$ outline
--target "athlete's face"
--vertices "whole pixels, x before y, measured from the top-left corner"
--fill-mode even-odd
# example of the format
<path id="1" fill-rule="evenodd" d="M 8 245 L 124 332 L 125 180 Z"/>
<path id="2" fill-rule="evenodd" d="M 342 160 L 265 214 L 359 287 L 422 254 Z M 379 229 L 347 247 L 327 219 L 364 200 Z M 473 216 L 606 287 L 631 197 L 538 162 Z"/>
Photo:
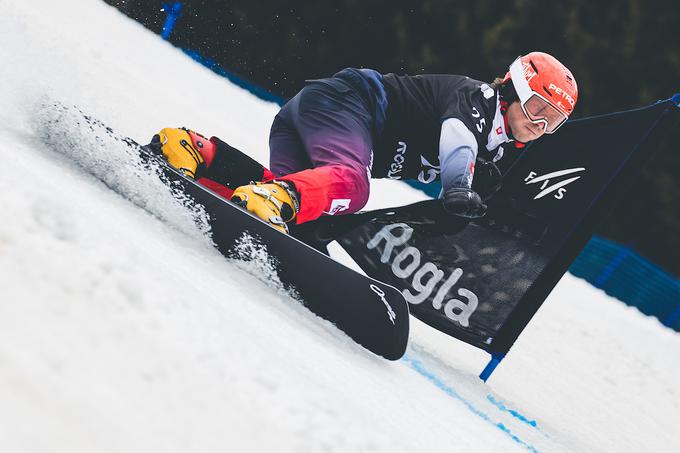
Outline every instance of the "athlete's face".
<path id="1" fill-rule="evenodd" d="M 545 132 L 543 124 L 535 124 L 530 121 L 524 113 L 519 102 L 512 102 L 508 108 L 506 115 L 508 120 L 508 124 L 514 138 L 519 141 L 525 143 L 536 139 L 542 136 Z"/>

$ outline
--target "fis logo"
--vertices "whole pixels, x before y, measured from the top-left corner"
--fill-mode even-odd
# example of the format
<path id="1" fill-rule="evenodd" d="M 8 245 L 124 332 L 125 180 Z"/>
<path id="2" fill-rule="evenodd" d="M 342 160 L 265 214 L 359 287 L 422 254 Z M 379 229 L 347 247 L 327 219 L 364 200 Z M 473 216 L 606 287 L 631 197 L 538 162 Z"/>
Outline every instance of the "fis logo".
<path id="1" fill-rule="evenodd" d="M 585 168 L 572 168 L 553 172 L 540 176 L 538 176 L 535 172 L 531 171 L 528 176 L 524 179 L 526 185 L 541 183 L 539 192 L 534 198 L 534 200 L 542 198 L 552 193 L 555 199 L 562 200 L 566 192 L 565 186 L 581 178 L 581 175 L 571 177 L 563 180 L 563 177 L 576 174 L 585 171 Z M 558 181 L 551 184 L 551 181 L 558 178 L 562 178 Z"/>
<path id="2" fill-rule="evenodd" d="M 379 287 L 371 283 L 370 288 L 371 290 L 378 295 L 384 305 L 385 305 L 390 322 L 394 325 L 395 324 L 396 314 L 392 308 L 387 301 L 385 296 L 386 296 L 385 292 Z"/>

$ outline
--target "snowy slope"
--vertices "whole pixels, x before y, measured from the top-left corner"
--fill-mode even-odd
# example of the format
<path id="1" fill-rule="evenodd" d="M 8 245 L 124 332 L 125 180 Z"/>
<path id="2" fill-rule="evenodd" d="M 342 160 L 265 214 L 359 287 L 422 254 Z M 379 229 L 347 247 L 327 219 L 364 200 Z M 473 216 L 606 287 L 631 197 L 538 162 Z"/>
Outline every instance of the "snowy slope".
<path id="1" fill-rule="evenodd" d="M 54 128 L 52 102 L 75 105 L 142 142 L 163 126 L 184 125 L 219 136 L 266 163 L 268 130 L 277 106 L 259 100 L 189 60 L 184 54 L 98 0 L 2 0 L 0 22 L 0 160 L 3 165 L 0 189 L 0 450 L 17 452 L 68 451 L 293 451 L 680 451 L 680 441 L 674 431 L 680 418 L 680 336 L 576 279 L 566 275 L 487 385 L 475 378 L 488 357 L 413 320 L 410 349 L 403 360 L 393 364 L 371 355 L 259 278 L 256 271 L 223 260 L 181 207 L 159 195 L 151 183 L 138 180 L 120 150 L 112 146 L 108 155 L 87 140 L 87 132 L 74 125 L 72 144 L 44 132 Z M 370 207 L 416 201 L 423 196 L 398 183 L 376 182 Z M 123 183 L 151 206 L 152 215 L 108 189 L 93 173 Z"/>

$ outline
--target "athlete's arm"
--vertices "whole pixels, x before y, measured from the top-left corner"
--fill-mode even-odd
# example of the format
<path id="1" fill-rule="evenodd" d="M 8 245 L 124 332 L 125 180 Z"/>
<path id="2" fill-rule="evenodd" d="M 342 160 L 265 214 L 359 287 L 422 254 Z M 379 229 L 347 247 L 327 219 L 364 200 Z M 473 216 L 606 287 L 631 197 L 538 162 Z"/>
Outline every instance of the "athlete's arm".
<path id="1" fill-rule="evenodd" d="M 461 120 L 454 118 L 448 118 L 442 122 L 439 145 L 439 156 L 441 172 L 441 180 L 444 191 L 450 188 L 471 188 L 472 184 L 474 169 L 478 150 L 477 142 L 473 134 L 465 125 Z"/>
<path id="2" fill-rule="evenodd" d="M 473 134 L 459 119 L 449 118 L 442 123 L 439 151 L 441 170 L 441 178 L 443 190 L 443 205 L 446 211 L 454 215 L 470 219 L 482 217 L 486 212 L 486 206 L 482 201 L 479 195 L 471 189 L 477 153 L 477 143 Z"/>

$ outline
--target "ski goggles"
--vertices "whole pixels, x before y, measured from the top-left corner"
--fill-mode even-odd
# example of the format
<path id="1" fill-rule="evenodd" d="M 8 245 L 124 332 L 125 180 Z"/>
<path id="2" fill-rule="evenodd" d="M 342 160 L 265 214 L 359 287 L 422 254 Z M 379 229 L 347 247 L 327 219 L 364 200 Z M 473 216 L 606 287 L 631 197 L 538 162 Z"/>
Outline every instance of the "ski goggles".
<path id="1" fill-rule="evenodd" d="M 551 134 L 555 132 L 567 119 L 567 115 L 560 111 L 557 107 L 544 97 L 531 89 L 525 76 L 525 72 L 520 58 L 518 57 L 510 67 L 510 74 L 513 85 L 520 101 L 521 108 L 526 116 L 532 123 L 542 125 L 546 133 Z M 536 76 L 534 72 L 530 77 Z"/>

